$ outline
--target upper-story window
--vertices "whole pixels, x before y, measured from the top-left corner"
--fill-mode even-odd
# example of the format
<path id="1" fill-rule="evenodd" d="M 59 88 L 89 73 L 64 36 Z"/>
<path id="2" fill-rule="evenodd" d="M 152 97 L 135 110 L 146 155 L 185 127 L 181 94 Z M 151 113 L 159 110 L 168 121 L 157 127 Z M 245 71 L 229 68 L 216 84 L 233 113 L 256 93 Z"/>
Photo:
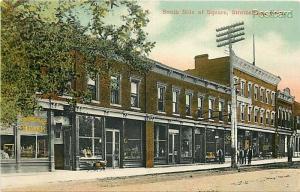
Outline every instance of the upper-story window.
<path id="1" fill-rule="evenodd" d="M 259 109 L 255 109 L 254 112 L 254 122 L 257 123 L 258 121 L 258 117 Z"/>
<path id="2" fill-rule="evenodd" d="M 266 124 L 270 124 L 270 112 L 268 110 L 266 113 Z"/>
<path id="3" fill-rule="evenodd" d="M 209 119 L 213 118 L 213 114 L 214 110 L 213 111 L 214 107 L 214 100 L 215 99 L 211 98 L 209 100 L 209 108 L 208 117 Z"/>
<path id="4" fill-rule="evenodd" d="M 260 113 L 260 123 L 263 124 L 264 122 L 263 123 L 264 114 L 264 110 L 261 110 Z"/>
<path id="5" fill-rule="evenodd" d="M 276 93 L 272 92 L 271 97 L 271 102 L 274 107 L 275 104 L 275 94 Z"/>
<path id="6" fill-rule="evenodd" d="M 264 102 L 264 99 L 265 91 L 262 87 L 260 90 L 260 101 L 263 102 Z"/>
<path id="7" fill-rule="evenodd" d="M 251 98 L 252 96 L 252 84 L 250 83 L 248 83 L 247 92 L 248 90 L 248 98 Z"/>
<path id="8" fill-rule="evenodd" d="M 203 96 L 199 96 L 197 100 L 198 100 L 197 113 L 198 118 L 203 118 Z"/>
<path id="9" fill-rule="evenodd" d="M 274 119 L 275 121 L 275 113 L 273 111 L 271 114 L 271 125 L 273 125 L 273 127 L 275 123 Z"/>
<path id="10" fill-rule="evenodd" d="M 222 121 L 224 120 L 224 101 L 219 101 L 219 107 L 218 105 L 219 109 L 219 120 Z"/>
<path id="11" fill-rule="evenodd" d="M 231 116 L 232 112 L 231 105 L 232 104 L 228 103 L 227 108 L 228 118 L 228 122 L 231 122 Z"/>
<path id="12" fill-rule="evenodd" d="M 172 110 L 173 114 L 179 114 L 179 98 L 180 90 L 178 89 L 173 89 L 172 92 Z"/>
<path id="13" fill-rule="evenodd" d="M 244 115 L 245 111 L 245 105 L 243 104 L 241 104 L 241 114 L 240 112 L 241 117 L 241 121 L 244 121 L 245 119 L 245 113 Z"/>
<path id="14" fill-rule="evenodd" d="M 269 98 L 270 92 L 271 91 L 267 90 L 265 96 L 265 103 L 269 104 Z"/>
<path id="15" fill-rule="evenodd" d="M 257 100 L 258 98 L 258 87 L 259 86 L 255 85 L 254 90 L 254 99 Z"/>
<path id="16" fill-rule="evenodd" d="M 241 96 L 245 96 L 245 81 L 241 80 L 240 83 L 240 90 Z"/>
<path id="17" fill-rule="evenodd" d="M 164 112 L 165 110 L 165 95 L 166 87 L 164 86 L 159 85 L 157 88 L 158 98 L 158 111 L 160 112 Z"/>
<path id="18" fill-rule="evenodd" d="M 139 107 L 139 80 L 131 80 L 131 107 L 137 107 L 135 108 Z"/>
<path id="19" fill-rule="evenodd" d="M 191 116 L 191 106 L 192 94 L 190 93 L 186 93 L 185 97 L 186 103 L 185 101 L 186 105 L 186 109 L 185 107 L 186 111 L 186 116 Z"/>
<path id="20" fill-rule="evenodd" d="M 248 107 L 248 113 L 247 111 L 248 117 L 248 122 L 251 122 L 251 119 L 252 107 Z"/>
<path id="21" fill-rule="evenodd" d="M 98 83 L 97 83 L 99 79 L 98 78 L 98 74 L 95 79 L 92 79 L 92 78 L 88 76 L 87 81 L 87 88 L 92 100 L 98 100 Z"/>
<path id="22" fill-rule="evenodd" d="M 110 85 L 111 89 L 111 104 L 118 104 L 122 103 L 120 101 L 121 98 L 120 97 L 120 89 L 121 91 L 120 86 L 121 86 L 120 81 L 120 75 L 112 75 L 111 77 L 111 81 Z"/>

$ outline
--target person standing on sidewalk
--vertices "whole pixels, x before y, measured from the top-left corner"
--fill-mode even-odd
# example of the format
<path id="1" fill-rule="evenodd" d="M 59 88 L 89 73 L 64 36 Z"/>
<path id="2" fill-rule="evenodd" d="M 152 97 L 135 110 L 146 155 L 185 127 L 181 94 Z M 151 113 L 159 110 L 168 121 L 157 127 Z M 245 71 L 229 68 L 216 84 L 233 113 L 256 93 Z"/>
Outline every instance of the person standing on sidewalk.
<path id="1" fill-rule="evenodd" d="M 243 150 L 244 149 L 240 148 L 239 153 L 239 160 L 240 164 L 243 164 Z"/>
<path id="2" fill-rule="evenodd" d="M 219 164 L 222 164 L 223 160 L 223 152 L 221 148 L 219 148 L 218 152 Z"/>
<path id="3" fill-rule="evenodd" d="M 247 149 L 245 147 L 243 152 L 244 156 L 243 154 L 244 161 L 243 159 L 244 164 L 248 164 L 246 163 L 247 157 Z"/>
<path id="4" fill-rule="evenodd" d="M 248 151 L 248 155 L 247 153 L 248 157 L 248 165 L 251 165 L 251 163 L 253 153 L 251 145 Z"/>

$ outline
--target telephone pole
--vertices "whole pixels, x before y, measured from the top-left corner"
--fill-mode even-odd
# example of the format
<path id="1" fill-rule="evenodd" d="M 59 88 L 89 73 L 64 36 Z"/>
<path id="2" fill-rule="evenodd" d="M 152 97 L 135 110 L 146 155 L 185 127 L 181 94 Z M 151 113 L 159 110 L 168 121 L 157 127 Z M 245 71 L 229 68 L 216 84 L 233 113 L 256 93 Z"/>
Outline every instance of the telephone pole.
<path id="1" fill-rule="evenodd" d="M 233 57 L 234 53 L 232 49 L 232 44 L 241 41 L 245 39 L 246 38 L 242 37 L 245 33 L 243 32 L 244 28 L 244 26 L 243 28 L 244 22 L 239 22 L 234 24 L 216 29 L 217 35 L 216 33 L 217 40 L 216 38 L 217 46 L 218 47 L 229 46 L 229 54 L 230 60 L 229 58 L 230 66 L 230 77 L 231 99 L 231 167 L 233 168 L 237 168 L 237 101 L 235 84 L 234 80 L 233 61 Z"/>

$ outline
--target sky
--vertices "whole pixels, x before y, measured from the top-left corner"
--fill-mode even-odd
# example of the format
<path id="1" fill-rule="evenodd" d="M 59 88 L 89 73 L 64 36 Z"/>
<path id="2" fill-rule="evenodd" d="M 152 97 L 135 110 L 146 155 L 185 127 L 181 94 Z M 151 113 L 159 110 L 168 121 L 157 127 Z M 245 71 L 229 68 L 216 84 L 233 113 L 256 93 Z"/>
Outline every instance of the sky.
<path id="1" fill-rule="evenodd" d="M 209 58 L 223 57 L 227 55 L 224 47 L 218 48 L 216 45 L 216 33 L 215 29 L 224 26 L 240 21 L 244 21 L 245 33 L 245 40 L 232 45 L 236 55 L 250 62 L 253 62 L 253 33 L 255 37 L 255 47 L 256 65 L 261 68 L 277 76 L 280 76 L 282 80 L 279 84 L 279 89 L 283 89 L 289 86 L 292 95 L 296 96 L 296 100 L 300 102 L 300 23 L 300 2 L 294 1 L 285 2 L 275 1 L 254 2 L 242 1 L 234 1 L 230 2 L 220 1 L 215 2 L 197 1 L 160 1 L 139 1 L 140 5 L 145 9 L 149 10 L 150 14 L 149 16 L 150 22 L 145 30 L 149 33 L 149 40 L 157 42 L 149 57 L 162 63 L 181 70 L 185 70 L 194 67 L 194 56 L 202 54 L 209 54 Z M 239 14 L 233 14 L 233 11 L 249 11 L 251 14 L 253 10 L 268 12 L 273 10 L 286 12 L 286 16 L 282 18 L 253 16 L 252 14 L 245 15 Z M 191 14 L 192 10 L 195 13 Z"/>

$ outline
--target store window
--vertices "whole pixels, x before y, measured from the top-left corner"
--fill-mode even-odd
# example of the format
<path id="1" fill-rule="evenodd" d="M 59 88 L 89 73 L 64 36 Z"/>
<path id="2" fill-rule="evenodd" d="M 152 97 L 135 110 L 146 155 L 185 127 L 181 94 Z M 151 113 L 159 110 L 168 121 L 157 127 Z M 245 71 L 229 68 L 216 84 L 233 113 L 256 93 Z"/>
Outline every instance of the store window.
<path id="1" fill-rule="evenodd" d="M 179 114 L 179 93 L 180 93 L 178 89 L 173 89 L 172 92 L 172 110 L 173 114 Z"/>
<path id="2" fill-rule="evenodd" d="M 112 75 L 111 78 L 111 82 L 110 86 L 111 90 L 111 104 L 118 104 L 122 103 L 120 101 L 120 89 L 121 91 L 120 86 L 121 86 L 120 81 L 120 75 Z"/>
<path id="3" fill-rule="evenodd" d="M 127 160 L 141 160 L 142 158 L 142 154 L 141 150 L 142 144 L 142 139 L 141 133 L 142 135 L 141 128 L 141 123 L 142 122 L 129 120 L 129 121 L 126 122 L 126 127 L 124 131 L 124 159 Z"/>
<path id="4" fill-rule="evenodd" d="M 47 136 L 43 136 L 33 135 L 32 136 L 28 135 L 21 135 L 21 158 L 47 158 L 48 156 L 48 143 Z"/>
<path id="5" fill-rule="evenodd" d="M 79 141 L 80 157 L 83 158 L 97 158 L 101 159 L 103 158 L 102 149 L 102 129 L 101 122 L 100 118 L 89 116 L 79 116 Z"/>
<path id="6" fill-rule="evenodd" d="M 15 136 L 13 135 L 1 135 L 1 156 L 0 158 L 3 159 L 14 159 L 15 157 Z M 1 130 L 2 132 L 2 129 Z"/>
<path id="7" fill-rule="evenodd" d="M 186 109 L 185 107 L 186 111 L 186 116 L 191 116 L 191 103 L 192 95 L 193 94 L 189 93 L 185 95 L 186 105 Z"/>
<path id="8" fill-rule="evenodd" d="M 157 87 L 158 99 L 158 111 L 160 112 L 164 112 L 165 110 L 165 91 L 166 87 L 164 86 L 159 86 Z"/>
<path id="9" fill-rule="evenodd" d="M 154 155 L 155 160 L 166 160 L 167 144 L 167 133 L 166 126 L 161 125 L 157 125 L 156 127 L 155 125 L 154 143 Z"/>
<path id="10" fill-rule="evenodd" d="M 131 83 L 131 107 L 139 107 L 139 81 L 137 80 L 132 80 Z"/>
<path id="11" fill-rule="evenodd" d="M 203 118 L 203 97 L 201 96 L 199 97 L 198 98 L 198 103 L 197 114 L 198 118 Z"/>

